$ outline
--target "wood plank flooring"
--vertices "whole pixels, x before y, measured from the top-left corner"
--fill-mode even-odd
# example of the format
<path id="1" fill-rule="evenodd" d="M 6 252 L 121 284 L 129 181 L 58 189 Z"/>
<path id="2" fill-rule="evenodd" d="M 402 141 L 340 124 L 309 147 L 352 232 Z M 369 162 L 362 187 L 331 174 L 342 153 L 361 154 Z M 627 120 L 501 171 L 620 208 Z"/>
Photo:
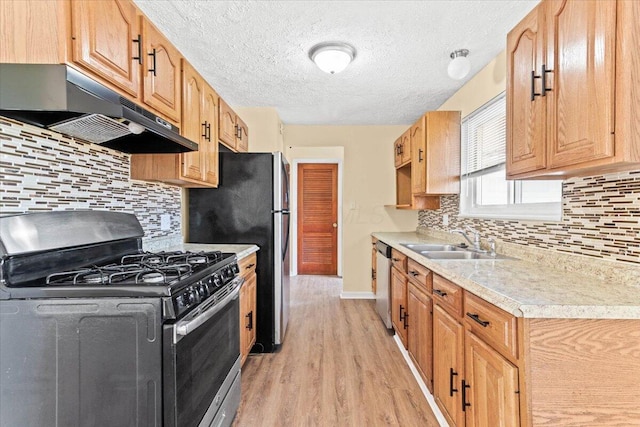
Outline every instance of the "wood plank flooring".
<path id="1" fill-rule="evenodd" d="M 320 276 L 298 276 L 291 279 L 291 308 L 289 324 L 283 345 L 278 353 L 250 355 L 242 369 L 242 401 L 233 427 L 307 426 L 438 426 L 436 419 L 404 360 L 392 337 L 387 332 L 375 311 L 373 300 L 340 300 L 342 282 L 339 278 Z"/>

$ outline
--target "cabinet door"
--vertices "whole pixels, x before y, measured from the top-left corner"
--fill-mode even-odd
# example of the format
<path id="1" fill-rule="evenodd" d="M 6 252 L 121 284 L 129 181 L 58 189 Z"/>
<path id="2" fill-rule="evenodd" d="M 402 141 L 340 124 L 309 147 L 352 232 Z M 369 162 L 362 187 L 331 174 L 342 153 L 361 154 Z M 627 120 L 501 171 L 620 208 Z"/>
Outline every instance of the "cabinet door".
<path id="1" fill-rule="evenodd" d="M 547 9 L 545 26 L 547 41 L 546 68 L 554 72 L 547 73 L 546 84 L 551 90 L 546 92 L 548 129 L 547 144 L 550 168 L 559 168 L 614 156 L 614 121 L 616 1 L 567 1 L 545 2 Z"/>
<path id="2" fill-rule="evenodd" d="M 146 55 L 145 62 L 146 66 L 143 72 L 143 102 L 150 107 L 174 122 L 180 123 L 181 108 L 180 81 L 181 56 L 177 49 L 147 20 L 142 18 L 144 51 L 142 55 Z"/>
<path id="3" fill-rule="evenodd" d="M 433 393 L 433 387 L 432 330 L 433 326 L 432 319 L 432 301 L 426 294 L 410 281 L 408 283 L 407 305 L 410 316 L 408 331 L 408 351 L 413 361 L 426 384 L 428 389 Z"/>
<path id="4" fill-rule="evenodd" d="M 433 328 L 434 370 L 433 374 L 434 384 L 434 396 L 437 403 L 450 425 L 455 426 L 464 426 L 464 414 L 461 403 L 461 381 L 464 377 L 464 351 L 463 347 L 464 335 L 463 326 L 438 305 L 434 305 L 433 314 Z"/>
<path id="5" fill-rule="evenodd" d="M 402 165 L 402 156 L 401 152 L 402 148 L 402 137 L 399 137 L 394 143 L 394 165 L 396 168 Z"/>
<path id="6" fill-rule="evenodd" d="M 512 427 L 520 425 L 518 381 L 518 369 L 474 334 L 466 330 L 465 337 L 465 377 L 469 387 L 466 392 L 466 401 L 469 405 L 465 409 L 467 427 L 476 426 Z"/>
<path id="7" fill-rule="evenodd" d="M 392 318 L 392 323 L 396 332 L 404 345 L 407 349 L 407 328 L 408 324 L 407 311 L 407 282 L 405 276 L 394 267 L 393 266 L 391 277 L 391 298 L 392 308 L 391 312 Z"/>
<path id="8" fill-rule="evenodd" d="M 203 167 L 205 152 L 205 140 L 201 137 L 204 133 L 204 123 L 200 120 L 203 115 L 203 104 L 204 82 L 189 63 L 183 60 L 183 108 L 182 135 L 193 141 L 199 142 L 199 150 L 182 154 L 182 175 L 186 178 L 194 179 L 199 181 L 203 180 Z"/>
<path id="9" fill-rule="evenodd" d="M 230 148 L 234 150 L 236 149 L 236 134 L 237 130 L 236 125 L 236 114 L 221 97 L 219 100 L 219 140 Z"/>
<path id="10" fill-rule="evenodd" d="M 245 122 L 242 121 L 239 116 L 236 116 L 237 129 L 237 133 L 236 146 L 238 152 L 248 152 L 249 137 L 248 132 L 248 127 Z"/>
<path id="11" fill-rule="evenodd" d="M 218 186 L 218 153 L 219 149 L 218 145 L 217 132 L 218 102 L 219 97 L 215 91 L 206 83 L 204 83 L 203 106 L 203 132 L 202 144 L 203 148 L 202 157 L 203 177 L 204 181 L 215 186 Z"/>
<path id="12" fill-rule="evenodd" d="M 411 168 L 411 172 L 412 194 L 420 194 L 426 192 L 426 156 L 425 131 L 424 126 L 426 121 L 423 116 L 410 129 L 410 144 L 412 151 L 411 157 L 412 161 Z"/>
<path id="13" fill-rule="evenodd" d="M 139 91 L 140 79 L 141 49 L 139 22 L 136 7 L 128 0 L 105 0 L 103 1 L 73 1 L 71 15 L 73 50 L 72 54 L 73 62 L 94 73 L 133 97 L 137 97 Z"/>
<path id="14" fill-rule="evenodd" d="M 545 97 L 540 96 L 541 92 L 541 79 L 539 75 L 543 61 L 543 22 L 542 7 L 536 7 L 507 35 L 507 107 L 506 166 L 507 176 L 530 172 L 546 168 L 545 129 Z"/>
<path id="15" fill-rule="evenodd" d="M 257 297 L 257 275 L 254 271 L 248 278 L 246 282 L 249 302 L 247 307 L 248 311 L 247 315 L 245 328 L 247 332 L 246 354 L 249 354 L 256 340 L 256 323 Z"/>
<path id="16" fill-rule="evenodd" d="M 410 138 L 411 129 L 408 129 L 401 137 L 401 163 L 403 164 L 407 163 L 411 161 L 411 136 Z"/>

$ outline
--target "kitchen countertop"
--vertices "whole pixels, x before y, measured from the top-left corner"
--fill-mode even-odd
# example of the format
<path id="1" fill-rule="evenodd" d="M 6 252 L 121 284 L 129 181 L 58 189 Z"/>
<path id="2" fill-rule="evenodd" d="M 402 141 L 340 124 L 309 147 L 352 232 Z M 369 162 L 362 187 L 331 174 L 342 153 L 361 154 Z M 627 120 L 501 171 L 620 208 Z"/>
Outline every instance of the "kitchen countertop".
<path id="1" fill-rule="evenodd" d="M 183 243 L 182 244 L 170 247 L 166 251 L 214 251 L 231 252 L 236 253 L 238 260 L 239 260 L 259 250 L 258 245 L 246 244 L 207 244 Z"/>
<path id="2" fill-rule="evenodd" d="M 622 283 L 613 283 L 582 274 L 568 272 L 518 259 L 476 260 L 435 260 L 429 259 L 401 245 L 401 243 L 451 243 L 414 232 L 393 233 L 377 232 L 371 235 L 423 265 L 435 273 L 450 280 L 470 292 L 519 317 L 536 318 L 640 319 L 640 282 Z"/>

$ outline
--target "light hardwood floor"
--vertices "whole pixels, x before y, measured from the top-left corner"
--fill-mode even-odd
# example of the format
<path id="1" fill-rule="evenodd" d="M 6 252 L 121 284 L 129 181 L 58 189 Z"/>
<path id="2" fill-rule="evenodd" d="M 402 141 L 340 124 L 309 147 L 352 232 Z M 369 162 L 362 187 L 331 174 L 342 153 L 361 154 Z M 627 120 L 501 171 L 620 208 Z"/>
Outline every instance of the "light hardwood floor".
<path id="1" fill-rule="evenodd" d="M 375 311 L 372 300 L 340 300 L 341 279 L 321 276 L 296 276 L 291 281 L 291 311 L 288 329 L 281 349 L 278 353 L 250 355 L 242 370 L 242 401 L 233 427 L 312 426 L 438 426 L 437 421 L 404 360 L 392 337 L 387 332 Z"/>

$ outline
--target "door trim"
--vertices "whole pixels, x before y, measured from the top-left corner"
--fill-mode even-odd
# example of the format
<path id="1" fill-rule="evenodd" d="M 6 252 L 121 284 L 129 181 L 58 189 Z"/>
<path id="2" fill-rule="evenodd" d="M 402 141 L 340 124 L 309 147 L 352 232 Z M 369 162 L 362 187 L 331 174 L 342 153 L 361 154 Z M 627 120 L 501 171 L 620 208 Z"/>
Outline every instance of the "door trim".
<path id="1" fill-rule="evenodd" d="M 343 208 L 343 160 L 338 158 L 298 158 L 291 161 L 290 184 L 290 206 L 297 207 L 298 199 L 298 187 L 297 183 L 298 179 L 298 165 L 311 163 L 326 164 L 338 164 L 337 200 L 337 219 L 338 226 L 337 243 L 337 276 L 342 278 L 343 266 L 343 249 L 342 245 L 343 225 L 343 216 L 342 212 Z M 297 241 L 298 234 L 297 225 L 297 209 L 291 209 L 290 228 L 291 226 L 290 243 L 290 275 L 294 276 L 298 274 L 297 265 L 297 258 L 298 254 Z"/>

